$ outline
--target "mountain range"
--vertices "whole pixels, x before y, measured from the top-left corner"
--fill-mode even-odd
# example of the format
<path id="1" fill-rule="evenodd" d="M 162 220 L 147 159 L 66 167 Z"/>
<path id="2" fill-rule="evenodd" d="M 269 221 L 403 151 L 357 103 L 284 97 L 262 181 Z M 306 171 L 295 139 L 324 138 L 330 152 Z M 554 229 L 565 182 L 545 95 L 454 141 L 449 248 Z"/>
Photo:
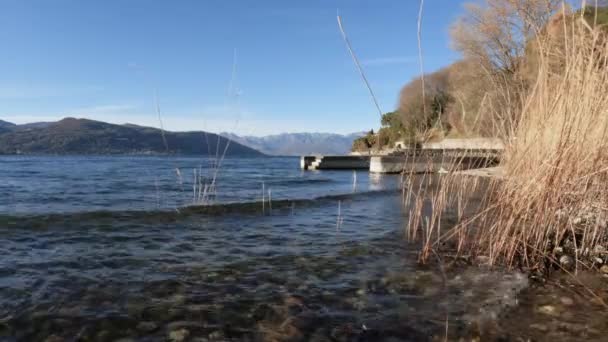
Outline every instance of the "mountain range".
<path id="1" fill-rule="evenodd" d="M 346 135 L 327 133 L 286 133 L 261 137 L 249 136 L 240 136 L 230 133 L 221 133 L 222 136 L 270 155 L 292 156 L 297 155 L 313 155 L 317 154 L 330 155 L 340 155 L 347 154 L 351 149 L 352 144 L 355 139 L 366 134 L 364 133 L 354 133 Z"/>
<path id="2" fill-rule="evenodd" d="M 345 135 L 326 133 L 286 133 L 262 137 L 240 136 L 230 133 L 217 134 L 202 131 L 180 132 L 162 131 L 156 128 L 128 124 L 120 125 L 86 119 L 66 118 L 56 122 L 38 122 L 18 125 L 10 122 L 0 120 L 0 154 L 167 154 L 216 155 L 218 140 L 221 154 L 227 142 L 231 140 L 226 156 L 245 156 L 280 155 L 285 156 L 319 154 L 344 154 L 349 153 L 353 140 L 365 133 L 356 133 Z"/>
<path id="3" fill-rule="evenodd" d="M 215 134 L 201 131 L 195 132 L 176 132 L 162 131 L 155 128 L 132 125 L 119 125 L 86 119 L 66 118 L 56 122 L 37 123 L 18 125 L 0 120 L 0 154 L 163 154 L 216 155 L 218 142 L 220 155 L 230 139 Z M 231 142 L 225 155 L 232 156 L 240 156 L 255 157 L 265 155 L 252 148 L 243 145 L 237 142 Z"/>

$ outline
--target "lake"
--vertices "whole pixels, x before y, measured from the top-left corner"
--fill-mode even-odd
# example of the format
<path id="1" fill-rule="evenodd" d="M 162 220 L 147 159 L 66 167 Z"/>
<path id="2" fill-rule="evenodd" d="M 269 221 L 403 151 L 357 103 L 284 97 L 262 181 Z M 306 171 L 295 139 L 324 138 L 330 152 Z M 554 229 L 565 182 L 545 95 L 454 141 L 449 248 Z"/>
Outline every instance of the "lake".
<path id="1" fill-rule="evenodd" d="M 417 246 L 404 240 L 406 218 L 398 176 L 371 176 L 366 172 L 339 171 L 301 172 L 298 158 L 225 158 L 214 181 L 213 159 L 188 157 L 56 157 L 0 156 L 0 341 L 111 341 L 123 338 L 141 341 L 172 340 L 301 340 L 334 341 L 421 340 L 442 339 L 449 324 L 449 336 L 467 335 L 472 322 L 479 322 L 514 303 L 516 293 L 528 283 L 521 274 L 462 267 L 446 270 L 417 264 Z"/>

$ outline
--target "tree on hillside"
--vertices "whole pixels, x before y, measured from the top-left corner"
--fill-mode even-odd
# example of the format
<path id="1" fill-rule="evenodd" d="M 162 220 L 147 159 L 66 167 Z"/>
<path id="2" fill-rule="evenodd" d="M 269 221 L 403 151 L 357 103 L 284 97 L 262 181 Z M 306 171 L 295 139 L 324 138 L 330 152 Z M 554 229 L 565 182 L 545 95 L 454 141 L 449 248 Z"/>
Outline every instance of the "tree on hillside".
<path id="1" fill-rule="evenodd" d="M 456 62 L 449 66 L 449 84 L 448 91 L 452 98 L 448 105 L 445 115 L 445 120 L 451 130 L 450 134 L 456 136 L 493 136 L 493 121 L 491 116 L 487 111 L 487 93 L 492 85 L 477 62 L 467 59 Z"/>
<path id="2" fill-rule="evenodd" d="M 420 78 L 416 78 L 404 86 L 400 92 L 399 107 L 398 111 L 400 114 L 404 133 L 407 138 L 416 140 L 421 138 L 432 128 L 437 128 L 441 130 L 449 128 L 444 117 L 450 103 L 453 99 L 449 92 L 449 70 L 446 68 L 433 73 L 426 75 L 424 85 L 425 89 L 423 98 L 422 86 L 422 82 Z"/>
<path id="3" fill-rule="evenodd" d="M 474 3 L 465 3 L 465 14 L 452 26 L 451 33 L 453 44 L 456 50 L 462 52 L 465 57 L 476 61 L 489 73 L 499 72 L 513 75 L 517 73 L 528 41 L 537 35 L 560 9 L 562 4 L 562 0 L 484 0 L 482 4 Z"/>
<path id="4" fill-rule="evenodd" d="M 377 135 L 375 134 L 373 129 L 372 128 L 365 136 L 358 138 L 354 140 L 351 149 L 351 151 L 358 152 L 366 152 L 373 148 L 373 147 L 377 145 Z"/>
<path id="5" fill-rule="evenodd" d="M 395 111 L 392 112 L 384 113 L 381 119 L 381 125 L 387 127 L 393 127 L 397 128 L 402 127 L 402 122 L 400 117 L 399 112 Z"/>
<path id="6" fill-rule="evenodd" d="M 393 147 L 396 142 L 400 140 L 404 137 L 405 130 L 402 119 L 401 115 L 398 111 L 394 111 L 383 114 L 381 121 L 382 126 L 378 133 L 378 143 L 380 147 Z"/>
<path id="7" fill-rule="evenodd" d="M 486 134 L 502 136 L 509 135 L 515 128 L 523 102 L 524 96 L 533 83 L 534 73 L 526 69 L 526 51 L 530 42 L 537 38 L 551 20 L 562 8 L 562 0 L 484 0 L 480 3 L 469 3 L 465 5 L 465 12 L 450 29 L 454 48 L 462 53 L 466 60 L 476 63 L 481 72 L 477 81 L 485 92 L 483 96 L 475 96 L 479 101 L 475 106 L 484 123 L 492 123 L 492 132 L 483 132 Z M 484 125 L 484 131 L 489 125 Z"/>

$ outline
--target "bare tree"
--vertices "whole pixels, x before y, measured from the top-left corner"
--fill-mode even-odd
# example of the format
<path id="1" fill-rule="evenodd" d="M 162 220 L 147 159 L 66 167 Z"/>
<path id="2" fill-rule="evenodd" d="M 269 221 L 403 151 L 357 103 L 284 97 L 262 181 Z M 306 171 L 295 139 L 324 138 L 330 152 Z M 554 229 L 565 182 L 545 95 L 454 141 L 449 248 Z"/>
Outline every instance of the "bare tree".
<path id="1" fill-rule="evenodd" d="M 490 72 L 499 72 L 513 75 L 517 72 L 526 48 L 526 44 L 543 29 L 552 16 L 561 8 L 562 0 L 484 0 L 482 4 L 470 3 L 465 5 L 466 13 L 452 26 L 451 33 L 455 49 L 462 52 L 466 58 L 475 60 Z"/>

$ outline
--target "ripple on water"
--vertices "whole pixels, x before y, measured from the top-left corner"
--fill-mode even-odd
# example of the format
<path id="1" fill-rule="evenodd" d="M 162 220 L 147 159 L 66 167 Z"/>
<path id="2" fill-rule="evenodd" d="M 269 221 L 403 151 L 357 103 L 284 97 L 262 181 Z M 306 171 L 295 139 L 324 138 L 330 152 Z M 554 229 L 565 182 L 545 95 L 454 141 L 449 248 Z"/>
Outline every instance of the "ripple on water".
<path id="1" fill-rule="evenodd" d="M 0 290 L 4 327 L 1 333 L 22 340 L 43 340 L 50 336 L 99 340 L 146 337 L 152 340 L 165 340 L 174 332 L 186 332 L 189 337 L 240 339 L 330 339 L 339 340 L 426 339 L 443 334 L 446 312 L 456 334 L 466 330 L 470 322 L 489 316 L 505 307 L 505 298 L 512 298 L 526 283 L 525 279 L 513 274 L 466 269 L 446 271 L 447 283 L 438 269 L 418 267 L 414 250 L 402 239 L 400 201 L 397 194 L 385 194 L 374 198 L 353 198 L 342 206 L 344 216 L 358 215 L 356 220 L 344 220 L 341 230 L 336 229 L 336 204 L 334 200 L 322 200 L 298 207 L 297 216 L 287 210 L 264 214 L 240 213 L 228 215 L 191 214 L 173 217 L 173 223 L 156 222 L 142 215 L 97 215 L 55 220 L 51 230 L 11 229 L 2 237 L 11 250 L 3 260 L 0 276 Z M 31 279 L 44 279 L 35 286 Z M 37 293 L 32 300 L 26 294 Z M 27 236 L 35 240 L 20 240 Z"/>

